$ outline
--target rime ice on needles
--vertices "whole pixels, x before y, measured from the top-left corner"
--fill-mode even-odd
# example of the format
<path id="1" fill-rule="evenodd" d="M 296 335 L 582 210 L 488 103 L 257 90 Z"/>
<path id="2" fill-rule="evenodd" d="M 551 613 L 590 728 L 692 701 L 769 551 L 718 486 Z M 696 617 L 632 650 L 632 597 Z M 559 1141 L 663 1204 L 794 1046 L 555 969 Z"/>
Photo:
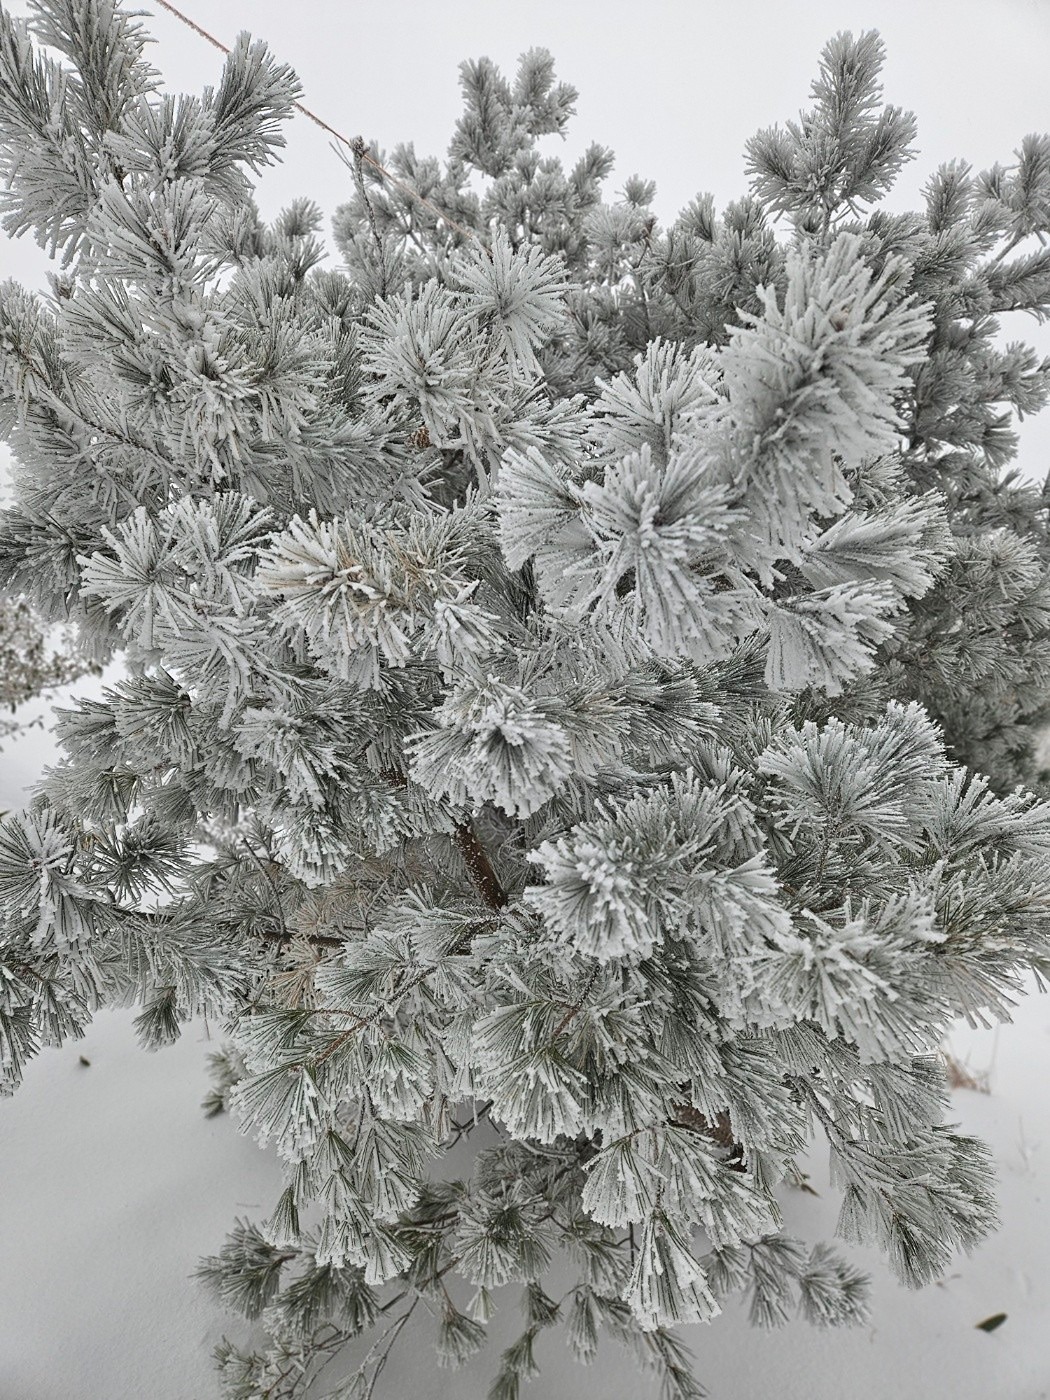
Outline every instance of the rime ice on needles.
<path id="1" fill-rule="evenodd" d="M 937 171 L 917 215 L 870 210 L 910 152 L 913 119 L 881 103 L 877 35 L 832 39 L 803 122 L 750 143 L 751 193 L 720 211 L 702 194 L 663 229 L 637 176 L 609 203 L 610 153 L 595 145 L 569 171 L 538 147 L 565 129 L 577 96 L 534 49 L 510 82 L 486 59 L 461 69 L 466 109 L 445 164 L 403 146 L 367 165 L 334 230 L 343 265 L 323 270 L 318 208 L 302 199 L 267 227 L 252 204 L 249 175 L 274 158 L 299 85 L 263 46 L 239 39 L 215 88 L 178 100 L 160 92 L 138 21 L 112 0 L 38 0 L 26 25 L 0 12 L 0 147 L 7 232 L 31 232 L 64 262 L 47 297 L 0 288 L 0 426 L 17 456 L 13 502 L 0 521 L 0 580 L 50 621 L 70 620 L 90 661 L 123 655 L 127 677 L 58 716 L 64 754 L 30 811 L 0 825 L 0 1059 L 5 1089 L 39 1048 L 79 1034 L 97 1005 L 135 1002 L 144 1045 L 163 1046 L 197 1013 L 229 1028 L 208 1104 L 280 1151 L 287 1179 L 265 1223 L 240 1222 L 202 1274 L 262 1332 L 256 1350 L 219 1349 L 229 1400 L 303 1400 L 346 1346 L 337 1396 L 369 1396 L 400 1328 L 429 1311 L 441 1362 L 456 1366 L 483 1345 L 501 1287 L 522 1289 L 525 1328 L 501 1356 L 492 1396 L 515 1400 L 545 1330 L 562 1326 L 584 1362 L 609 1334 L 631 1342 L 674 1400 L 700 1395 L 675 1323 L 710 1319 L 738 1291 L 758 1324 L 859 1322 L 866 1282 L 835 1250 L 784 1235 L 779 1200 L 814 1130 L 828 1140 L 843 1198 L 839 1233 L 882 1246 L 906 1283 L 927 1281 L 995 1224 L 986 1153 L 950 1126 L 938 1048 L 949 1019 L 1006 1016 L 1026 970 L 1050 974 L 1050 807 L 1021 787 L 1050 686 L 1050 542 L 1045 499 L 1001 472 L 1015 445 L 1008 418 L 1043 406 L 1050 370 L 1021 342 L 998 349 L 999 315 L 1050 310 L 1046 252 L 1050 142 L 1027 136 L 1012 167 Z M 567 1267 L 570 1293 L 550 1297 L 547 1272 Z"/>

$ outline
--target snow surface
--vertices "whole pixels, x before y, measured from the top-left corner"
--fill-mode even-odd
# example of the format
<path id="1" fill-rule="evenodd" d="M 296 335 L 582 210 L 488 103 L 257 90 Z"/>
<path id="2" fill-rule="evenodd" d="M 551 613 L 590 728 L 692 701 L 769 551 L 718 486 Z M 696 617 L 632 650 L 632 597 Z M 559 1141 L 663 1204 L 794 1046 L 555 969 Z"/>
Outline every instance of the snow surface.
<path id="1" fill-rule="evenodd" d="M 276 1160 L 241 1135 L 227 1117 L 205 1119 L 198 1106 L 206 1087 L 207 1029 L 195 1023 L 176 1046 L 149 1054 L 137 1048 L 131 1012 L 101 1013 L 83 1041 L 39 1055 L 16 1096 L 0 1104 L 0 1400 L 209 1400 L 217 1394 L 209 1353 L 223 1333 L 242 1340 L 246 1324 L 222 1311 L 191 1276 L 201 1255 L 216 1251 L 235 1217 L 268 1215 L 279 1189 Z M 995 1146 L 1004 1227 L 969 1259 L 960 1256 L 946 1281 L 914 1294 L 899 1287 L 864 1250 L 854 1255 L 876 1273 L 871 1324 L 848 1332 L 817 1332 L 801 1322 L 768 1334 L 749 1327 L 740 1307 L 688 1336 L 712 1400 L 775 1396 L 779 1400 L 1050 1400 L 1050 1270 L 1050 1212 L 1046 1208 L 1050 1146 L 1050 1098 L 1044 1089 L 1050 1053 L 1050 997 L 1032 995 L 999 1033 L 958 1033 L 952 1048 L 978 1071 L 990 1067 L 992 1092 L 955 1091 L 955 1117 Z M 508 1290 L 496 1343 L 460 1373 L 436 1370 L 426 1321 L 404 1337 L 381 1383 L 378 1400 L 483 1400 L 498 1351 L 517 1325 L 516 1295 Z M 538 1400 L 654 1400 L 658 1389 L 609 1342 L 589 1372 L 577 1368 L 557 1331 L 536 1349 L 544 1374 L 523 1395 Z M 818 1198 L 793 1189 L 784 1196 L 789 1229 L 810 1240 L 831 1237 L 837 1205 L 826 1184 L 825 1153 L 817 1152 L 809 1170 Z M 991 1334 L 974 1325 L 1000 1311 L 1008 1320 Z"/>
<path id="2" fill-rule="evenodd" d="M 201 1255 L 217 1250 L 235 1216 L 267 1214 L 279 1175 L 276 1163 L 223 1119 L 205 1119 L 199 1104 L 206 1087 L 204 1027 L 194 1026 L 174 1047 L 151 1054 L 137 1048 L 130 1011 L 99 1014 L 83 1041 L 43 1053 L 30 1065 L 20 1091 L 0 1105 L 0 1397 L 4 1400 L 202 1400 L 217 1393 L 210 1354 L 227 1321 L 191 1277 Z"/>

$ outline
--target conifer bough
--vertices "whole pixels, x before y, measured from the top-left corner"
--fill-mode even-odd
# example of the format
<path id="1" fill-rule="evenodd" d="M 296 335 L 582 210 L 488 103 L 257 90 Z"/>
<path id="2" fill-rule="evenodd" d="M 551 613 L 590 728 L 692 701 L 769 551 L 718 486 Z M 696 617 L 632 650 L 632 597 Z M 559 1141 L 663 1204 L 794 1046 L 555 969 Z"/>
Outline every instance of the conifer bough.
<path id="1" fill-rule="evenodd" d="M 538 144 L 566 127 L 576 95 L 534 49 L 510 82 L 487 59 L 462 66 L 465 109 L 444 164 L 403 147 L 356 166 L 355 193 L 334 224 L 342 266 L 320 269 L 319 210 L 304 200 L 264 226 L 247 175 L 274 160 L 299 89 L 292 72 L 243 36 L 200 99 L 163 94 L 138 19 L 111 0 L 38 0 L 27 25 L 0 12 L 0 134 L 7 233 L 32 232 L 58 262 L 48 296 L 5 283 L 0 294 L 0 422 L 16 456 L 15 500 L 0 529 L 0 577 L 51 619 L 73 619 L 88 658 L 124 657 L 126 678 L 60 715 L 64 756 L 28 811 L 0 825 L 0 1040 L 8 1086 L 37 1049 L 80 1033 L 96 1006 L 135 1003 L 143 1044 L 160 1047 L 202 1013 L 229 1026 L 208 1109 L 226 1108 L 286 1162 L 286 1186 L 269 1219 L 241 1222 L 202 1272 L 266 1337 L 256 1349 L 220 1348 L 223 1394 L 237 1400 L 372 1396 L 395 1338 L 427 1317 L 441 1362 L 455 1366 L 480 1348 L 504 1284 L 521 1288 L 525 1329 L 496 1363 L 493 1400 L 516 1398 L 542 1332 L 563 1326 L 579 1359 L 592 1360 L 603 1332 L 632 1346 L 672 1398 L 702 1394 L 674 1325 L 713 1318 L 727 1295 L 746 1292 L 755 1323 L 852 1323 L 864 1316 L 866 1280 L 839 1252 L 783 1233 L 780 1200 L 813 1133 L 828 1140 L 844 1238 L 880 1245 L 905 1284 L 931 1281 L 995 1223 L 988 1151 L 951 1125 L 939 1046 L 952 1018 L 1005 1018 L 1026 974 L 1049 971 L 1050 808 L 1030 793 L 1032 731 L 1045 716 L 1050 644 L 1046 496 L 1004 471 L 1017 443 L 1009 419 L 1044 405 L 1050 372 L 1022 342 L 998 345 L 1001 314 L 1050 307 L 1050 139 L 1026 136 L 1014 164 L 975 175 L 959 161 L 936 171 L 917 215 L 873 209 L 912 150 L 914 119 L 881 101 L 879 37 L 840 34 L 824 49 L 809 111 L 748 144 L 751 192 L 718 215 L 703 195 L 663 230 L 643 179 L 604 201 L 612 154 L 595 145 L 568 171 Z"/>
<path id="2" fill-rule="evenodd" d="M 61 686 L 70 684 L 88 671 L 98 669 L 76 654 L 75 640 L 66 629 L 48 627 L 23 596 L 0 596 L 0 707 L 10 712 L 10 717 L 0 717 L 0 745 L 29 728 L 43 725 L 43 717 L 38 715 L 27 721 L 23 707 L 30 702 L 49 697 Z"/>

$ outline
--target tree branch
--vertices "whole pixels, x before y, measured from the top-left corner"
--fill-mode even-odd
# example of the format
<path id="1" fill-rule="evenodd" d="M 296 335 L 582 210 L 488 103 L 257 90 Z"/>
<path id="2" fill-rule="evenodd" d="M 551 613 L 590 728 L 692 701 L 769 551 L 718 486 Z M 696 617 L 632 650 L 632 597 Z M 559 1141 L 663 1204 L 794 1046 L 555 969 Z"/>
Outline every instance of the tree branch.
<path id="1" fill-rule="evenodd" d="M 509 899 L 500 882 L 488 854 L 469 823 L 461 823 L 456 827 L 455 838 L 469 873 L 485 903 L 494 910 L 501 910 L 507 906 Z"/>
<path id="2" fill-rule="evenodd" d="M 509 897 L 503 888 L 488 854 L 469 822 L 461 822 L 455 828 L 455 839 L 472 880 L 485 903 L 495 911 L 502 911 L 509 902 Z M 380 776 L 398 787 L 407 786 L 407 779 L 403 773 L 393 768 L 380 770 Z"/>

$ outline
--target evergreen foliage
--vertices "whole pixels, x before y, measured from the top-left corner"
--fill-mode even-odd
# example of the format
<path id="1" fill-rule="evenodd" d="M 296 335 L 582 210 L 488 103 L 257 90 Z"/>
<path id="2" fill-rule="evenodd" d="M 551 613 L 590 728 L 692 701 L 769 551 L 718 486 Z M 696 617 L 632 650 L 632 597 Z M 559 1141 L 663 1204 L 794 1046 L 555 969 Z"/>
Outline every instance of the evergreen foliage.
<path id="1" fill-rule="evenodd" d="M 0 718 L 0 740 L 7 739 L 41 723 L 41 717 L 28 720 L 18 711 L 30 701 L 51 696 L 56 689 L 98 669 L 87 659 L 77 654 L 76 640 L 68 628 L 49 626 L 23 595 L 0 596 L 0 706 L 10 711 L 10 717 Z"/>
<path id="2" fill-rule="evenodd" d="M 1050 806 L 1020 787 L 1050 678 L 1047 497 L 1010 476 L 1011 417 L 1043 406 L 1050 372 L 1023 343 L 997 344 L 1001 314 L 1050 308 L 1050 137 L 1027 137 L 1012 168 L 938 170 L 916 215 L 873 209 L 912 150 L 914 119 L 881 103 L 879 38 L 838 35 L 825 49 L 810 111 L 748 144 L 751 192 L 718 215 L 703 195 L 661 230 L 644 180 L 603 201 L 612 155 L 596 145 L 570 170 L 540 153 L 541 137 L 564 130 L 576 100 L 543 51 L 526 53 L 512 82 L 485 59 L 462 67 L 465 108 L 444 165 L 405 148 L 352 159 L 357 194 L 335 219 L 341 269 L 320 269 L 319 210 L 304 200 L 264 226 L 248 178 L 277 157 L 298 84 L 261 44 L 238 40 L 216 88 L 178 100 L 160 92 L 138 20 L 113 0 L 36 0 L 29 26 L 0 12 L 0 131 L 6 232 L 32 232 L 60 263 L 48 297 L 0 288 L 0 422 L 17 458 L 16 497 L 0 528 L 0 577 L 53 619 L 72 617 L 90 657 L 123 656 L 127 677 L 59 717 L 64 754 L 30 810 L 0 825 L 0 1043 L 9 1087 L 37 1048 L 79 1034 L 96 1006 L 135 1003 L 143 1044 L 161 1047 L 200 1013 L 229 1025 L 207 1111 L 225 1108 L 284 1159 L 287 1183 L 268 1221 L 241 1222 L 202 1273 L 267 1339 L 218 1355 L 228 1400 L 368 1397 L 409 1318 L 429 1313 L 441 1364 L 457 1365 L 483 1346 L 499 1288 L 520 1287 L 525 1326 L 498 1362 L 493 1400 L 517 1398 L 552 1327 L 588 1363 L 606 1330 L 658 1373 L 666 1397 L 702 1395 L 674 1325 L 713 1318 L 727 1295 L 745 1293 L 756 1325 L 853 1323 L 864 1316 L 866 1280 L 830 1246 L 786 1237 L 777 1196 L 814 1132 L 826 1137 L 842 1199 L 839 1234 L 880 1246 L 905 1284 L 927 1283 L 996 1223 L 987 1150 L 952 1127 L 938 1048 L 953 1017 L 1005 1018 L 1027 972 L 1050 973 Z M 348 1347 L 342 1380 L 317 1378 Z"/>

